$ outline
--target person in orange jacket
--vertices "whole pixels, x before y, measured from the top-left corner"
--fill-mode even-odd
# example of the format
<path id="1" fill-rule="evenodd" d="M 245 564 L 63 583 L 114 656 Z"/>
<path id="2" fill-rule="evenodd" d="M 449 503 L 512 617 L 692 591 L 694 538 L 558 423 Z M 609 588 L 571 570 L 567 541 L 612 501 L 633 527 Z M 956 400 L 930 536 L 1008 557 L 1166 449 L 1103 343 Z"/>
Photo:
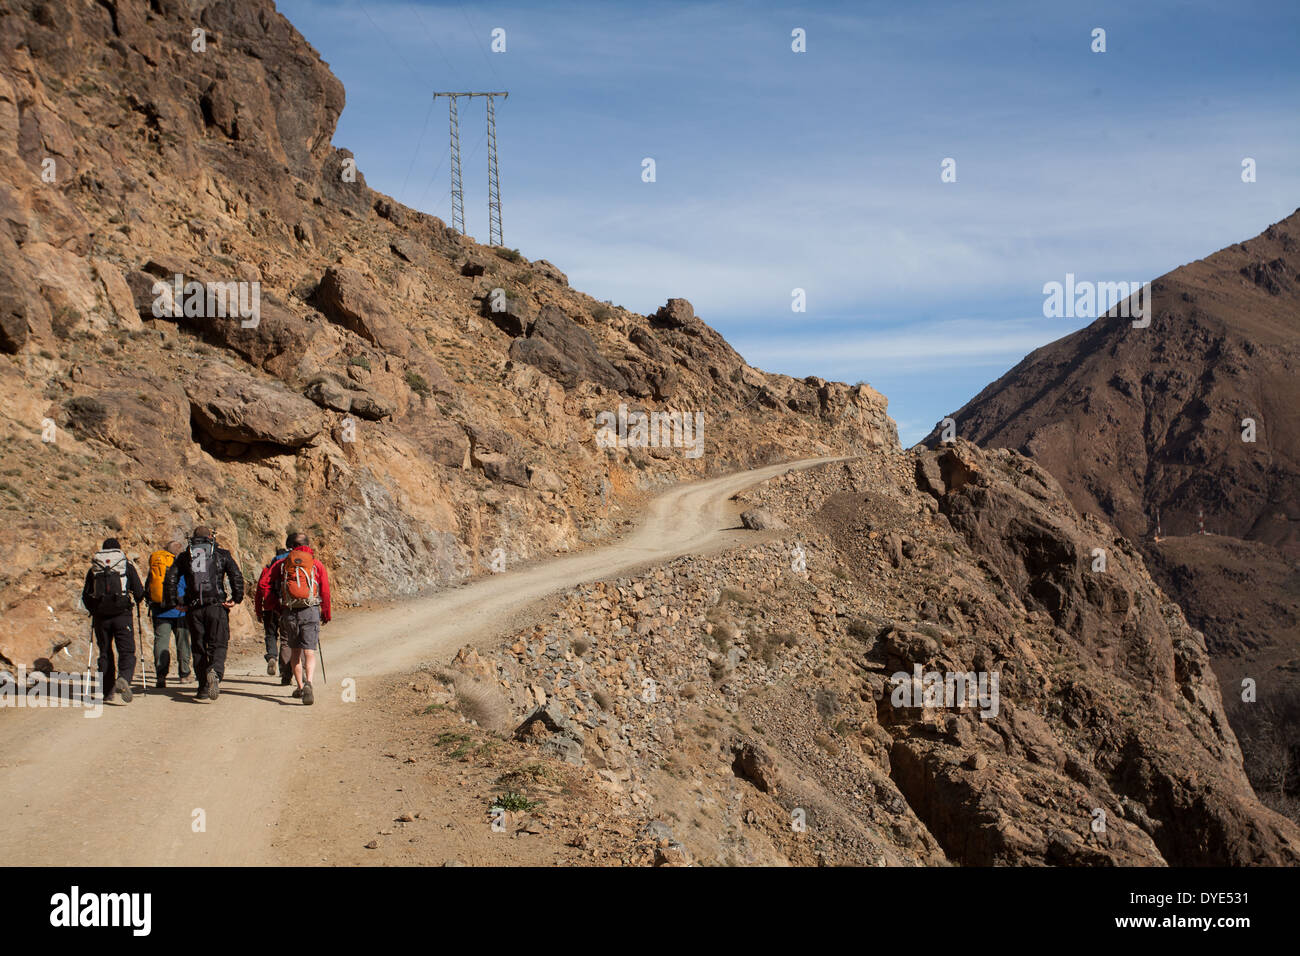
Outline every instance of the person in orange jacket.
<path id="1" fill-rule="evenodd" d="M 306 706 L 314 703 L 313 685 L 321 627 L 329 622 L 332 616 L 329 577 L 324 565 L 317 559 L 306 534 L 299 532 L 289 536 L 290 553 L 272 566 L 269 577 L 269 591 L 280 611 L 280 632 L 287 640 L 291 654 L 290 663 L 296 687 L 292 696 L 301 699 Z"/>

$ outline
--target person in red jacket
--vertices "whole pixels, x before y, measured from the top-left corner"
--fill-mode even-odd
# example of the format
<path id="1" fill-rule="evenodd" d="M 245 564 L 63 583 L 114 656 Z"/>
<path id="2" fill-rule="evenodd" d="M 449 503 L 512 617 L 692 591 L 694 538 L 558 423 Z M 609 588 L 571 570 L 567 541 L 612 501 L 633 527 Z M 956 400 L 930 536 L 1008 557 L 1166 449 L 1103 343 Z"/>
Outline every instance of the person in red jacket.
<path id="1" fill-rule="evenodd" d="M 302 700 L 306 706 L 314 703 L 313 683 L 321 626 L 328 624 L 332 616 L 328 572 L 316 557 L 306 534 L 299 532 L 288 537 L 289 554 L 271 566 L 268 582 L 268 597 L 272 597 L 280 612 L 280 632 L 287 640 L 291 655 L 290 662 L 296 687 L 292 696 Z"/>

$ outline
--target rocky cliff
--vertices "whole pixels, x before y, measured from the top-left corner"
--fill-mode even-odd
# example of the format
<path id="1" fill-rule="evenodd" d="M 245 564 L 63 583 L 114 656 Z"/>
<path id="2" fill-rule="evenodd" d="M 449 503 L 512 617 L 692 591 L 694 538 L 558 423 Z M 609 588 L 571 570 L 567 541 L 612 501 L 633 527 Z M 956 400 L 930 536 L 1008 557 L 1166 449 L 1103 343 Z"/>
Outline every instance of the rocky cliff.
<path id="1" fill-rule="evenodd" d="M 1256 785 L 1293 814 L 1300 812 L 1300 744 L 1294 716 L 1300 712 L 1300 417 L 1297 411 L 1297 370 L 1300 366 L 1300 212 L 1296 212 L 1251 239 L 1174 270 L 1153 282 L 1151 326 L 1139 329 L 1114 313 L 1033 353 L 953 415 L 959 435 L 984 446 L 1013 448 L 1031 456 L 1058 479 L 1077 508 L 1106 518 L 1139 547 L 1158 578 L 1205 635 L 1218 674 L 1231 692 L 1233 713 Z M 941 437 L 938 428 L 927 441 L 933 447 Z"/>
<path id="2" fill-rule="evenodd" d="M 331 144 L 345 91 L 313 49 L 268 1 L 3 0 L 0 4 L 0 437 L 0 656 L 15 663 L 82 660 L 84 620 L 74 606 L 88 554 L 111 533 L 139 560 L 179 531 L 208 522 L 252 575 L 291 526 L 309 531 L 321 546 L 344 602 L 407 595 L 542 554 L 574 548 L 620 529 L 628 504 L 660 483 L 786 458 L 896 445 L 884 399 L 870 388 L 766 374 L 751 367 L 680 298 L 641 316 L 573 291 L 559 268 L 508 250 L 485 247 L 369 189 L 351 154 Z M 672 424 L 657 442 L 598 441 L 597 419 L 626 412 L 676 412 L 704 425 L 695 433 Z"/>

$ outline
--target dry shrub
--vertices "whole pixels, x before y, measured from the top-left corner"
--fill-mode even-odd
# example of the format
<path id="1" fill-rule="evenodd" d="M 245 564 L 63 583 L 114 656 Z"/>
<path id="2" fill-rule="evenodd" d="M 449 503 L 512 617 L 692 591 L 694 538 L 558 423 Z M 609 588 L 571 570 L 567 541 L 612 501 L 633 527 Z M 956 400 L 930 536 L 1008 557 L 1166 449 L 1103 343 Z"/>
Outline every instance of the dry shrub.
<path id="1" fill-rule="evenodd" d="M 457 677 L 454 685 L 457 707 L 463 716 L 476 722 L 481 728 L 495 732 L 506 732 L 514 727 L 510 704 L 503 691 L 494 683 L 463 675 Z"/>

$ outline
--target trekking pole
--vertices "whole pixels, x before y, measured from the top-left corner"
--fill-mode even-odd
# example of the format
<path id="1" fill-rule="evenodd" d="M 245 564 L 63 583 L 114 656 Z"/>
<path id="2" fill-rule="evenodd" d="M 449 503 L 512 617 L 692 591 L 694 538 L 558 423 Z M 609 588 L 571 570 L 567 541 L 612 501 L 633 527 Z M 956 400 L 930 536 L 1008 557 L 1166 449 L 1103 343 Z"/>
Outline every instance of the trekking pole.
<path id="1" fill-rule="evenodd" d="M 318 635 L 318 655 L 320 659 L 322 679 L 323 683 L 328 684 L 323 653 L 323 639 L 322 641 Z"/>
<path id="2" fill-rule="evenodd" d="M 144 651 L 144 635 L 140 605 L 138 602 L 136 606 L 137 626 L 137 631 L 139 635 L 138 645 L 141 665 L 142 695 L 147 694 L 147 658 Z"/>

